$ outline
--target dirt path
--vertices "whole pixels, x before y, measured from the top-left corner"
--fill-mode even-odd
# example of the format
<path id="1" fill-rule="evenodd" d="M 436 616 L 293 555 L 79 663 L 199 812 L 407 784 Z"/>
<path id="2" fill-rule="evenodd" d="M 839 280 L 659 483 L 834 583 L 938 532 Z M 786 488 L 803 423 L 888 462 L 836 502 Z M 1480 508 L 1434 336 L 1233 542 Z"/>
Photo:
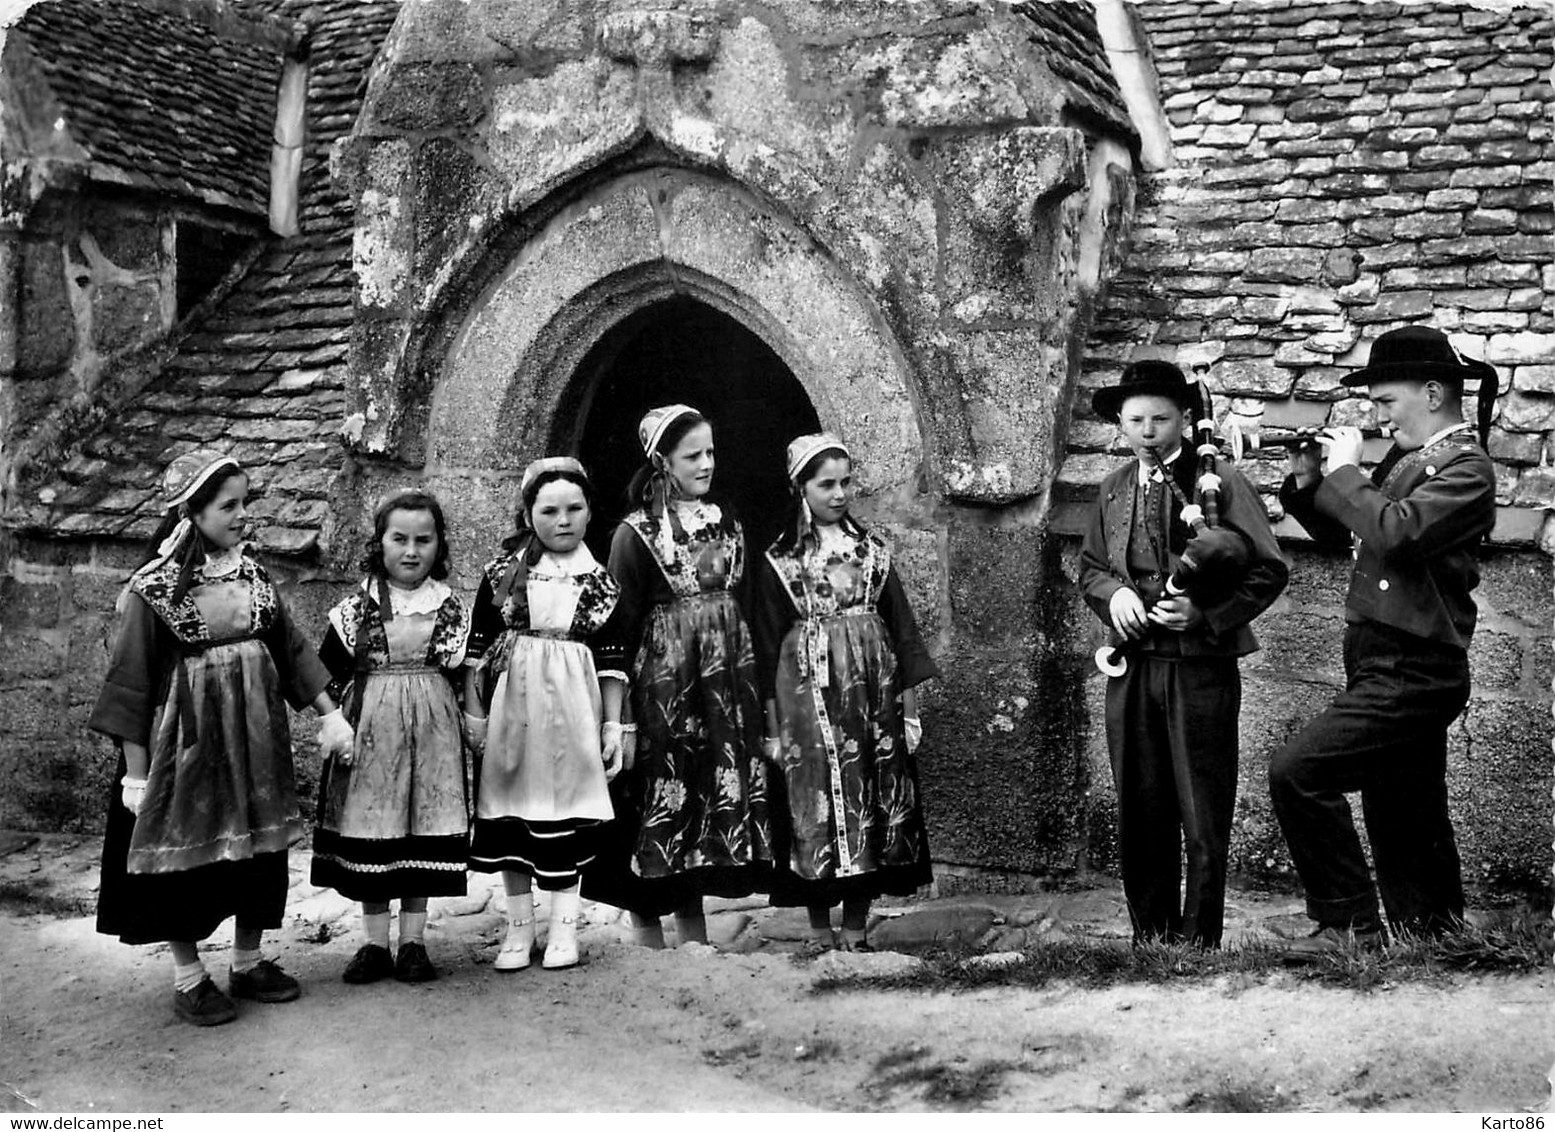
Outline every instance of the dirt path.
<path id="1" fill-rule="evenodd" d="M 41 898 L 0 925 L 1 1080 L 44 1110 L 547 1110 L 552 1109 L 887 1110 L 1485 1110 L 1505 1113 L 1545 1108 L 1552 1055 L 1550 973 L 1403 986 L 1367 994 L 1315 986 L 1280 975 L 1194 986 L 930 993 L 908 991 L 815 993 L 816 975 L 836 968 L 900 967 L 902 957 L 835 955 L 807 964 L 772 946 L 744 952 L 698 946 L 653 953 L 624 944 L 615 925 L 596 925 L 585 934 L 591 962 L 574 971 L 497 975 L 488 964 L 500 923 L 494 910 L 433 920 L 427 942 L 444 976 L 432 985 L 347 987 L 338 976 L 358 941 L 349 932 L 326 940 L 316 921 L 298 915 L 274 940 L 278 959 L 305 984 L 303 999 L 280 1007 L 245 1004 L 236 1024 L 200 1031 L 172 1018 L 167 955 L 97 936 L 78 902 L 93 874 L 88 845 L 41 856 L 38 868 L 0 857 L 0 878 Z M 224 974 L 225 954 L 214 950 L 207 963 Z"/>

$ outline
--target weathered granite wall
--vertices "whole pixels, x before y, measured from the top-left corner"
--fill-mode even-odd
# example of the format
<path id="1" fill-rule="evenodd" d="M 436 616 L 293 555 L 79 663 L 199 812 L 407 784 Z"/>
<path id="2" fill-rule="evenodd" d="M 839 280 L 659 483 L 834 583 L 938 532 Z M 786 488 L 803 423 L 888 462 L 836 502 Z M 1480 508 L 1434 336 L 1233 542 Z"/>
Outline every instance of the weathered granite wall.
<path id="1" fill-rule="evenodd" d="M 1502 505 L 1478 594 L 1481 618 L 1473 648 L 1474 700 L 1452 731 L 1451 792 L 1468 880 L 1493 887 L 1543 886 L 1550 874 L 1551 561 L 1554 552 L 1555 270 L 1552 266 L 1551 36 L 1555 23 L 1545 6 L 1296 2 L 1140 4 L 1171 132 L 1173 165 L 1143 180 L 1126 265 L 1111 286 L 1089 344 L 1054 515 L 1054 530 L 1078 533 L 1098 481 L 1118 460 L 1113 428 L 1089 412 L 1089 389 L 1112 383 L 1125 360 L 1149 354 L 1207 366 L 1222 420 L 1277 426 L 1352 424 L 1365 428 L 1370 461 L 1387 448 L 1364 392 L 1339 386 L 1340 376 L 1362 363 L 1375 336 L 1398 325 L 1424 321 L 1448 331 L 1459 350 L 1497 366 L 1502 386 L 1490 439 Z M 1316 552 L 1271 496 L 1266 499 L 1294 565 L 1290 590 L 1256 625 L 1266 650 L 1244 663 L 1243 762 L 1233 857 L 1239 869 L 1265 877 L 1289 876 L 1291 869 L 1268 804 L 1266 769 L 1270 752 L 1329 700 L 1340 684 L 1339 643 L 1348 560 Z M 1101 640 L 1097 621 L 1075 600 L 1077 627 L 1066 656 L 1088 704 L 1092 859 L 1110 860 L 1111 782 L 1100 723 L 1101 680 L 1086 659 Z M 1242 464 L 1257 486 L 1272 493 L 1284 475 L 1283 452 Z M 1072 545 L 1063 570 L 1071 584 L 1076 572 Z"/>
<path id="2" fill-rule="evenodd" d="M 360 498 L 413 474 L 437 486 L 473 545 L 492 546 L 509 527 L 517 471 L 538 454 L 575 447 L 591 394 L 576 379 L 579 362 L 621 319 L 670 294 L 692 297 L 748 326 L 784 362 L 826 427 L 840 432 L 861 459 L 863 513 L 895 540 L 904 577 L 948 678 L 929 694 L 923 766 L 939 859 L 1031 873 L 1073 869 L 1081 842 L 1079 774 L 1064 692 L 1053 689 L 1043 646 L 1056 611 L 1041 604 L 1041 531 L 1081 339 L 1131 206 L 1133 138 L 1087 9 L 938 0 L 912 5 L 811 2 L 765 5 L 559 3 L 539 6 L 423 0 L 407 4 L 375 68 L 361 119 L 340 163 L 357 197 L 357 300 L 348 427 L 362 472 Z"/>
<path id="3" fill-rule="evenodd" d="M 136 350 L 165 336 L 175 317 L 174 220 L 167 210 L 151 202 L 92 199 L 55 191 L 29 209 L 25 226 L 0 231 L 10 277 L 3 282 L 10 346 L 0 358 L 0 399 L 5 403 L 0 418 L 0 482 L 9 475 L 8 452 L 57 406 L 93 391 L 105 370 Z"/>

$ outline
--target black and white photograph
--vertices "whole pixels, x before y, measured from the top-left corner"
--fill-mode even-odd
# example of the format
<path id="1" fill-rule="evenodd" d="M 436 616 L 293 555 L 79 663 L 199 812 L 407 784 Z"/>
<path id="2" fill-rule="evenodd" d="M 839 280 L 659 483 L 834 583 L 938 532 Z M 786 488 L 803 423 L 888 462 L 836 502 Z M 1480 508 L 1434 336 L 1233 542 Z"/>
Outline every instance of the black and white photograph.
<path id="1" fill-rule="evenodd" d="M 1555 1085 L 1555 9 L 1545 0 L 0 0 L 0 1109 L 10 1128 L 168 1129 L 341 1114 L 1071 1114 L 1258 1114 L 1362 1120 L 1457 1114 L 1453 1128 L 1541 1129 Z"/>

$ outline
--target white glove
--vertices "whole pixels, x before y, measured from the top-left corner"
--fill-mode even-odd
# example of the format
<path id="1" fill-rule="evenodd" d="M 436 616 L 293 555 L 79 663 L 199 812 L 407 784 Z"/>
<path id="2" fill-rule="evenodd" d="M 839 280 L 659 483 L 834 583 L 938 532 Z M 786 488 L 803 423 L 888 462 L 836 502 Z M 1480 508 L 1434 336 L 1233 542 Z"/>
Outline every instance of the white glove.
<path id="1" fill-rule="evenodd" d="M 905 741 L 908 753 L 913 754 L 921 744 L 923 730 L 920 717 L 904 716 L 903 720 Z"/>
<path id="2" fill-rule="evenodd" d="M 144 795 L 148 779 L 142 778 L 136 778 L 126 775 L 121 778 L 121 803 L 133 814 L 138 814 Z"/>
<path id="3" fill-rule="evenodd" d="M 1109 609 L 1112 626 L 1119 634 L 1127 639 L 1135 639 L 1143 635 L 1148 629 L 1147 613 L 1143 601 L 1135 590 L 1127 586 L 1122 586 L 1112 594 L 1109 604 Z"/>
<path id="4" fill-rule="evenodd" d="M 613 721 L 604 721 L 601 728 L 601 739 L 602 753 L 607 781 L 613 780 L 622 769 L 624 737 L 621 723 Z"/>
<path id="5" fill-rule="evenodd" d="M 782 750 L 782 740 L 777 737 L 765 737 L 762 741 L 762 748 L 765 758 L 774 765 L 778 763 Z"/>
<path id="6" fill-rule="evenodd" d="M 326 757 L 333 756 L 343 765 L 350 765 L 353 757 L 355 736 L 353 730 L 341 710 L 337 708 L 321 717 L 319 736 L 321 748 Z"/>
<path id="7" fill-rule="evenodd" d="M 1358 466 L 1363 452 L 1363 438 L 1360 429 L 1353 426 L 1334 426 L 1326 429 L 1316 439 L 1324 449 L 1329 473 L 1342 466 Z"/>
<path id="8" fill-rule="evenodd" d="M 465 741 L 466 745 L 472 753 L 479 755 L 484 753 L 488 730 L 488 718 L 474 716 L 468 713 L 462 713 Z"/>

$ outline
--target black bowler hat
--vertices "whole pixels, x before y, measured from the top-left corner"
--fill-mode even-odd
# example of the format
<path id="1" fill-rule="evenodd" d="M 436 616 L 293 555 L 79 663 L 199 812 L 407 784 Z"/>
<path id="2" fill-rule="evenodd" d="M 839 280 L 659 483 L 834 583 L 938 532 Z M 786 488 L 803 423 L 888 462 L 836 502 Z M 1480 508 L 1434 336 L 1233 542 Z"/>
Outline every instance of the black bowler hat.
<path id="1" fill-rule="evenodd" d="M 1440 381 L 1461 386 L 1467 377 L 1488 378 L 1493 396 L 1496 382 L 1496 371 L 1486 364 L 1465 359 L 1458 353 L 1444 333 L 1428 326 L 1412 325 L 1389 331 L 1379 336 L 1372 345 L 1367 366 L 1341 378 L 1341 385 L 1352 387 L 1395 381 Z"/>
<path id="2" fill-rule="evenodd" d="M 1155 395 L 1168 397 L 1184 409 L 1193 407 L 1196 396 L 1196 387 L 1190 384 L 1180 369 L 1172 363 L 1156 359 L 1145 359 L 1129 364 L 1124 370 L 1118 385 L 1097 390 L 1093 396 L 1092 405 L 1095 412 L 1104 419 L 1117 420 L 1124 402 L 1130 397 L 1140 395 Z"/>
<path id="3" fill-rule="evenodd" d="M 1487 445 L 1499 380 L 1497 370 L 1487 362 L 1461 357 L 1443 332 L 1430 327 L 1414 325 L 1393 330 L 1380 335 L 1372 345 L 1367 366 L 1343 377 L 1340 383 L 1350 387 L 1400 381 L 1425 382 L 1435 380 L 1450 386 L 1461 396 L 1465 379 L 1471 377 L 1479 381 L 1477 400 L 1477 425 L 1481 445 Z"/>

